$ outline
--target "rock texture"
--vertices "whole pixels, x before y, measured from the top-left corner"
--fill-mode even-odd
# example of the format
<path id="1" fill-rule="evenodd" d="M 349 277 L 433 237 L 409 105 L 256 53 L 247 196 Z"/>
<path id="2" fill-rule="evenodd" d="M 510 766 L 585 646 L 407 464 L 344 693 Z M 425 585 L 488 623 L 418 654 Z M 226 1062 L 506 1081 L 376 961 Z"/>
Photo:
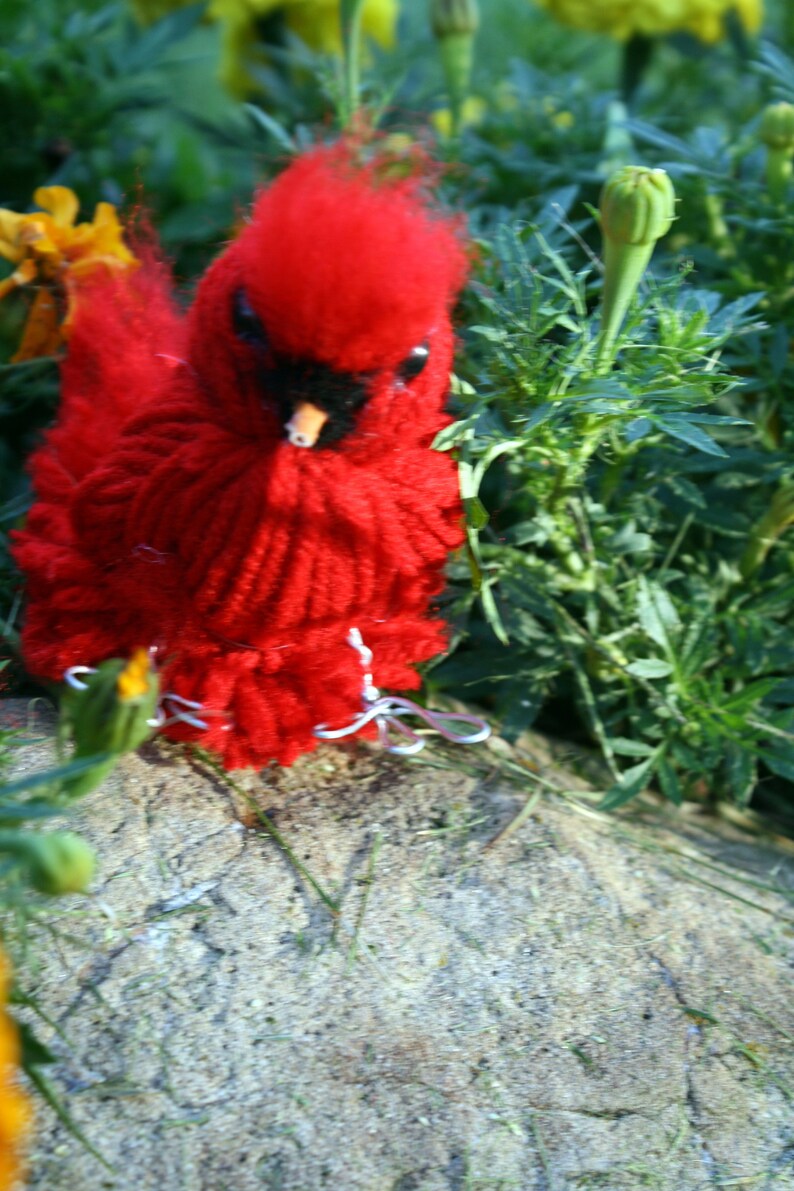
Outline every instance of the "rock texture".
<path id="1" fill-rule="evenodd" d="M 61 1059 L 52 1076 L 73 1117 L 109 1163 L 105 1169 L 42 1106 L 29 1186 L 37 1191 L 438 1191 L 608 1189 L 794 1188 L 794 1017 L 792 998 L 794 864 L 789 854 L 698 815 L 601 817 L 545 792 L 520 828 L 490 848 L 487 841 L 521 808 L 535 781 L 531 771 L 524 791 L 500 776 L 499 753 L 466 754 L 481 773 L 469 774 L 398 761 L 363 747 L 327 749 L 289 769 L 241 779 L 249 798 L 233 793 L 213 772 L 166 747 L 153 745 L 124 762 L 109 782 L 80 805 L 72 821 L 102 855 L 95 896 L 59 902 L 53 920 L 61 935 L 40 945 L 27 981 L 58 1029 L 36 1028 Z M 335 916 L 264 831 L 255 807 L 265 809 L 320 886 L 342 909 Z M 40 739 L 19 753 L 23 770 L 46 765 L 50 746 Z"/>

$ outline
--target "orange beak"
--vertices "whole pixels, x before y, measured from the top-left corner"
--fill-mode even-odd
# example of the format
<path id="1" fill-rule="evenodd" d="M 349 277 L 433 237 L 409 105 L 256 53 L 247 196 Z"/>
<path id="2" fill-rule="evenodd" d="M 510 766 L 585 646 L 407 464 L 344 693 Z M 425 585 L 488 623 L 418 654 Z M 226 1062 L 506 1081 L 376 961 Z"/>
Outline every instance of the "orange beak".
<path id="1" fill-rule="evenodd" d="M 290 443 L 298 447 L 309 448 L 315 445 L 323 428 L 329 417 L 328 413 L 308 402 L 298 402 L 293 415 L 286 425 L 287 436 Z"/>

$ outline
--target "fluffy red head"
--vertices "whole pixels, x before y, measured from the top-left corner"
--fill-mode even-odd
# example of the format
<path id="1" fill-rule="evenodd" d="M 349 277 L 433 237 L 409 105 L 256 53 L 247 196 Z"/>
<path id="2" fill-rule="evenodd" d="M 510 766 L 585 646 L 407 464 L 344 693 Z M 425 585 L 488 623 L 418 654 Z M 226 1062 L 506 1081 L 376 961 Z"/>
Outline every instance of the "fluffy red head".
<path id="1" fill-rule="evenodd" d="M 295 397 L 318 403 L 342 401 L 344 387 L 354 381 L 367 397 L 348 419 L 344 435 L 355 425 L 373 434 L 379 413 L 391 420 L 383 399 L 386 388 L 413 379 L 411 352 L 428 353 L 426 376 L 412 389 L 419 406 L 431 402 L 436 420 L 444 396 L 451 355 L 450 310 L 466 275 L 468 262 L 458 223 L 434 211 L 418 176 L 395 178 L 378 162 L 360 165 L 349 145 L 314 149 L 299 158 L 256 200 L 251 219 L 238 238 L 208 272 L 199 289 L 193 315 L 191 356 L 234 420 L 261 421 L 262 391 L 270 389 L 272 418 L 264 415 L 268 437 L 281 427 Z M 222 340 L 230 350 L 219 351 L 218 328 L 228 331 Z M 304 381 L 320 393 L 299 393 Z M 334 442 L 345 436 L 337 429 Z"/>

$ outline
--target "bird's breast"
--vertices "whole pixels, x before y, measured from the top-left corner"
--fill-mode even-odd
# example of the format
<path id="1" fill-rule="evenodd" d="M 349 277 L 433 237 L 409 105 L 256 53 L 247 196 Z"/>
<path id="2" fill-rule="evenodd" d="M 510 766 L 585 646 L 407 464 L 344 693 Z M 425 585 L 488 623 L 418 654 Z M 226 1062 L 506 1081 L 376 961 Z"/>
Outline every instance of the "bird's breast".
<path id="1" fill-rule="evenodd" d="M 461 534 L 457 479 L 449 458 L 424 449 L 375 453 L 369 462 L 354 461 L 341 451 L 304 452 L 284 442 L 264 460 L 251 451 L 230 485 L 227 466 L 219 466 L 227 481 L 214 498 L 208 496 L 208 476 L 203 476 L 203 498 L 210 521 L 204 534 L 193 535 L 186 564 L 194 600 L 210 630 L 252 644 L 291 639 L 307 627 L 352 623 L 363 615 L 380 619 L 423 608 L 443 583 L 441 573 L 448 551 L 459 543 Z"/>

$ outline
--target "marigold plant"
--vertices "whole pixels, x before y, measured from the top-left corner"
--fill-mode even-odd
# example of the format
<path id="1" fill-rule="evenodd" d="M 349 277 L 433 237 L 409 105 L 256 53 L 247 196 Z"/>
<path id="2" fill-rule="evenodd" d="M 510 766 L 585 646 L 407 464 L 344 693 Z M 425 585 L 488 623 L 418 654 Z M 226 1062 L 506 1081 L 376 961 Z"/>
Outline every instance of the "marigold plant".
<path id="1" fill-rule="evenodd" d="M 80 203 L 74 192 L 63 186 L 38 187 L 33 200 L 41 210 L 23 214 L 0 208 L 0 254 L 16 266 L 12 274 L 0 283 L 0 300 L 18 287 L 37 283 L 39 288 L 31 305 L 22 340 L 13 362 L 51 354 L 68 336 L 78 283 L 98 268 L 127 268 L 135 266 L 137 260 L 124 242 L 122 230 L 114 206 L 106 202 L 98 203 L 92 222 L 76 223 Z"/>
<path id="2" fill-rule="evenodd" d="M 635 35 L 650 37 L 666 35 L 677 32 L 688 32 L 707 44 L 719 41 L 725 34 L 725 18 L 734 10 L 748 33 L 759 30 L 763 17 L 763 0 L 538 0 L 539 4 L 564 24 L 584 31 L 609 34 L 620 41 Z"/>

